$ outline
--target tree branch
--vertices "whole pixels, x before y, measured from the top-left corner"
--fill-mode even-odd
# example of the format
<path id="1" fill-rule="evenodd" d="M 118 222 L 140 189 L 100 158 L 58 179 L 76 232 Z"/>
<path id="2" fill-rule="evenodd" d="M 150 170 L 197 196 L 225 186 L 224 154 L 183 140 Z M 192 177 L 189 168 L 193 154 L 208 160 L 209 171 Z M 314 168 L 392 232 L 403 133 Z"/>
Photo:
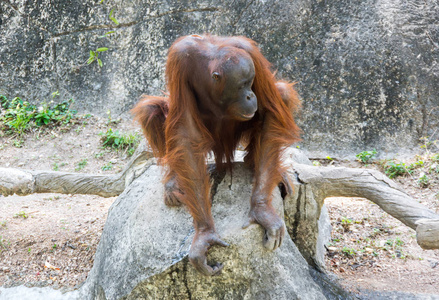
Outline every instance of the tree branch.
<path id="1" fill-rule="evenodd" d="M 0 168 L 0 193 L 5 196 L 14 194 L 21 195 L 26 195 L 34 193 L 51 193 L 74 194 L 87 194 L 98 195 L 104 197 L 110 197 L 117 196 L 123 192 L 126 187 L 146 170 L 155 161 L 152 158 L 152 153 L 146 149 L 146 145 L 142 144 L 138 148 L 130 161 L 121 173 L 109 175 L 99 175 L 38 170 L 23 170 L 11 168 Z"/>

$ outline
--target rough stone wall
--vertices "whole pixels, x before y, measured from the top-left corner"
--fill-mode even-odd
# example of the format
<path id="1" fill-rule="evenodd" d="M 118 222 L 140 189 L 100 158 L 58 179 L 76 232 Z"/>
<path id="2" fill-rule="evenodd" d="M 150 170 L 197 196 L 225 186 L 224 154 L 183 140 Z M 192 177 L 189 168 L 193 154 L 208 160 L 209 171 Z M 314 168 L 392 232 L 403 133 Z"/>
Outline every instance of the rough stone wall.
<path id="1" fill-rule="evenodd" d="M 27 99 L 47 100 L 54 91 L 59 90 L 62 98 L 73 97 L 80 111 L 103 115 L 110 109 L 114 116 L 126 113 L 142 93 L 159 94 L 164 90 L 164 67 L 167 49 L 176 38 L 182 35 L 208 32 L 221 35 L 245 35 L 257 41 L 281 77 L 298 82 L 297 87 L 303 99 L 303 109 L 299 122 L 304 132 L 302 148 L 320 155 L 344 156 L 375 148 L 382 153 L 409 153 L 415 148 L 420 137 L 432 135 L 439 124 L 439 101 L 437 93 L 439 89 L 439 3 L 434 0 L 369 0 L 341 1 L 307 0 L 191 1 L 107 0 L 101 5 L 99 0 L 34 0 L 0 0 L 0 93 L 11 97 L 19 95 Z M 99 54 L 104 66 L 100 69 L 96 63 L 86 65 L 90 50 L 108 46 L 109 51 Z M 112 8 L 120 25 L 116 26 L 108 17 Z M 117 31 L 105 38 L 98 37 L 112 30 Z"/>

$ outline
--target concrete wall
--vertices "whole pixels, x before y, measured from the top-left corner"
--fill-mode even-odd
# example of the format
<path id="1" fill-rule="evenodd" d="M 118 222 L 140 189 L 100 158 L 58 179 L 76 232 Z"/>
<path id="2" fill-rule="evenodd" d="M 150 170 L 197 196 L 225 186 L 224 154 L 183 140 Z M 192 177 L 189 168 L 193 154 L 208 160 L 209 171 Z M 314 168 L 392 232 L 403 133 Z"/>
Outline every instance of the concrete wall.
<path id="1" fill-rule="evenodd" d="M 0 93 L 10 97 L 21 96 L 30 100 L 49 100 L 52 92 L 58 90 L 63 98 L 74 98 L 80 111 L 103 115 L 109 110 L 115 115 L 125 115 L 142 93 L 159 94 L 164 90 L 164 67 L 167 51 L 173 40 L 182 35 L 208 32 L 221 35 L 245 35 L 257 41 L 263 52 L 277 70 L 279 77 L 298 82 L 297 86 L 303 101 L 303 108 L 299 123 L 304 132 L 301 147 L 317 155 L 344 156 L 375 148 L 382 154 L 409 153 L 416 149 L 419 137 L 431 135 L 438 127 L 439 119 L 439 3 L 435 1 L 368 0 L 336 1 L 313 0 L 193 1 L 107 0 L 101 5 L 98 0 L 35 0 L 1 0 L 0 5 Z M 99 55 L 103 62 L 102 69 L 95 63 L 87 65 L 88 51 L 107 46 L 110 50 Z M 114 7 L 113 15 L 121 23 L 117 29 L 108 17 Z M 105 38 L 98 37 L 111 30 L 117 31 Z"/>

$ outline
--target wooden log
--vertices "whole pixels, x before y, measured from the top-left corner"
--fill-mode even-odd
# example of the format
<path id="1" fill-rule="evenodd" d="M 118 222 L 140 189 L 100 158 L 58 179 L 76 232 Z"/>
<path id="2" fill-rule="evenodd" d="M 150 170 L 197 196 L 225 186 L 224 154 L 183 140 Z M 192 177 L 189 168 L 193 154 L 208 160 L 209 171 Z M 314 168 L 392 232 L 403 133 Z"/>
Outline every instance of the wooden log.
<path id="1" fill-rule="evenodd" d="M 285 202 L 287 228 L 289 232 L 302 254 L 309 263 L 321 268 L 323 264 L 317 254 L 319 249 L 317 239 L 320 235 L 318 223 L 321 209 L 327 197 L 356 197 L 365 198 L 373 202 L 386 212 L 414 230 L 425 220 L 431 220 L 420 228 L 421 234 L 417 241 L 421 247 L 427 249 L 439 249 L 439 229 L 433 226 L 439 219 L 438 215 L 406 194 L 397 184 L 378 171 L 367 169 L 358 169 L 339 167 L 317 167 L 292 161 L 292 166 L 287 170 L 291 178 L 296 177 L 297 181 L 295 192 L 292 198 Z"/>
<path id="2" fill-rule="evenodd" d="M 424 249 L 439 249 L 439 220 L 423 219 L 417 222 L 418 225 L 416 229 L 416 233 L 417 243 Z"/>
<path id="3" fill-rule="evenodd" d="M 99 175 L 51 171 L 37 170 L 23 170 L 11 168 L 0 168 L 0 194 L 6 196 L 14 194 L 21 195 L 26 195 L 34 193 L 51 193 L 74 194 L 87 194 L 98 195 L 104 197 L 110 197 L 117 196 L 123 192 L 125 188 L 139 176 L 151 165 L 155 162 L 151 153 L 144 143 L 140 145 L 127 165 L 121 173 L 108 175 Z"/>
<path id="4" fill-rule="evenodd" d="M 365 198 L 375 203 L 392 216 L 399 220 L 406 225 L 413 229 L 417 229 L 417 222 L 422 219 L 439 219 L 439 216 L 429 209 L 416 201 L 402 190 L 397 184 L 379 171 L 368 169 L 360 169 L 340 167 L 316 167 L 300 164 L 294 164 L 294 168 L 300 181 L 312 185 L 314 193 L 322 204 L 325 198 L 330 197 L 356 197 Z"/>

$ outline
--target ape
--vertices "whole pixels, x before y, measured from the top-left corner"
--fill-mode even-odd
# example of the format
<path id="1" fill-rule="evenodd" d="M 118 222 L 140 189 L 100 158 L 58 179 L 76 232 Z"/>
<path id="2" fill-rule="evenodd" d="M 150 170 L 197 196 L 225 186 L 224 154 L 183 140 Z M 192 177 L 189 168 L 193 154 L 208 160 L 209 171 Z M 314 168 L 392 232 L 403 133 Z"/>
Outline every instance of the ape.
<path id="1" fill-rule="evenodd" d="M 195 268 L 205 275 L 214 275 L 219 273 L 223 267 L 220 262 L 212 266 L 208 265 L 206 257 L 208 249 L 214 245 L 227 246 L 220 238 L 216 231 L 211 213 L 210 181 L 205 160 L 209 151 L 214 154 L 217 168 L 231 167 L 235 149 L 240 142 L 246 145 L 246 153 L 245 161 L 254 171 L 254 181 L 249 218 L 243 228 L 253 223 L 258 223 L 265 228 L 264 246 L 273 250 L 281 245 L 285 230 L 282 218 L 276 214 L 271 204 L 271 195 L 273 190 L 283 179 L 284 170 L 279 162 L 282 150 L 299 139 L 299 130 L 293 118 L 293 113 L 300 104 L 292 83 L 276 82 L 269 63 L 262 55 L 254 41 L 244 37 L 224 37 L 191 35 L 177 39 L 169 49 L 166 71 L 168 97 L 143 96 L 132 111 L 136 119 L 142 126 L 144 133 L 160 163 L 167 165 L 167 172 L 164 180 L 165 188 L 165 203 L 170 206 L 185 204 L 194 219 L 195 235 L 190 248 L 189 259 Z"/>

